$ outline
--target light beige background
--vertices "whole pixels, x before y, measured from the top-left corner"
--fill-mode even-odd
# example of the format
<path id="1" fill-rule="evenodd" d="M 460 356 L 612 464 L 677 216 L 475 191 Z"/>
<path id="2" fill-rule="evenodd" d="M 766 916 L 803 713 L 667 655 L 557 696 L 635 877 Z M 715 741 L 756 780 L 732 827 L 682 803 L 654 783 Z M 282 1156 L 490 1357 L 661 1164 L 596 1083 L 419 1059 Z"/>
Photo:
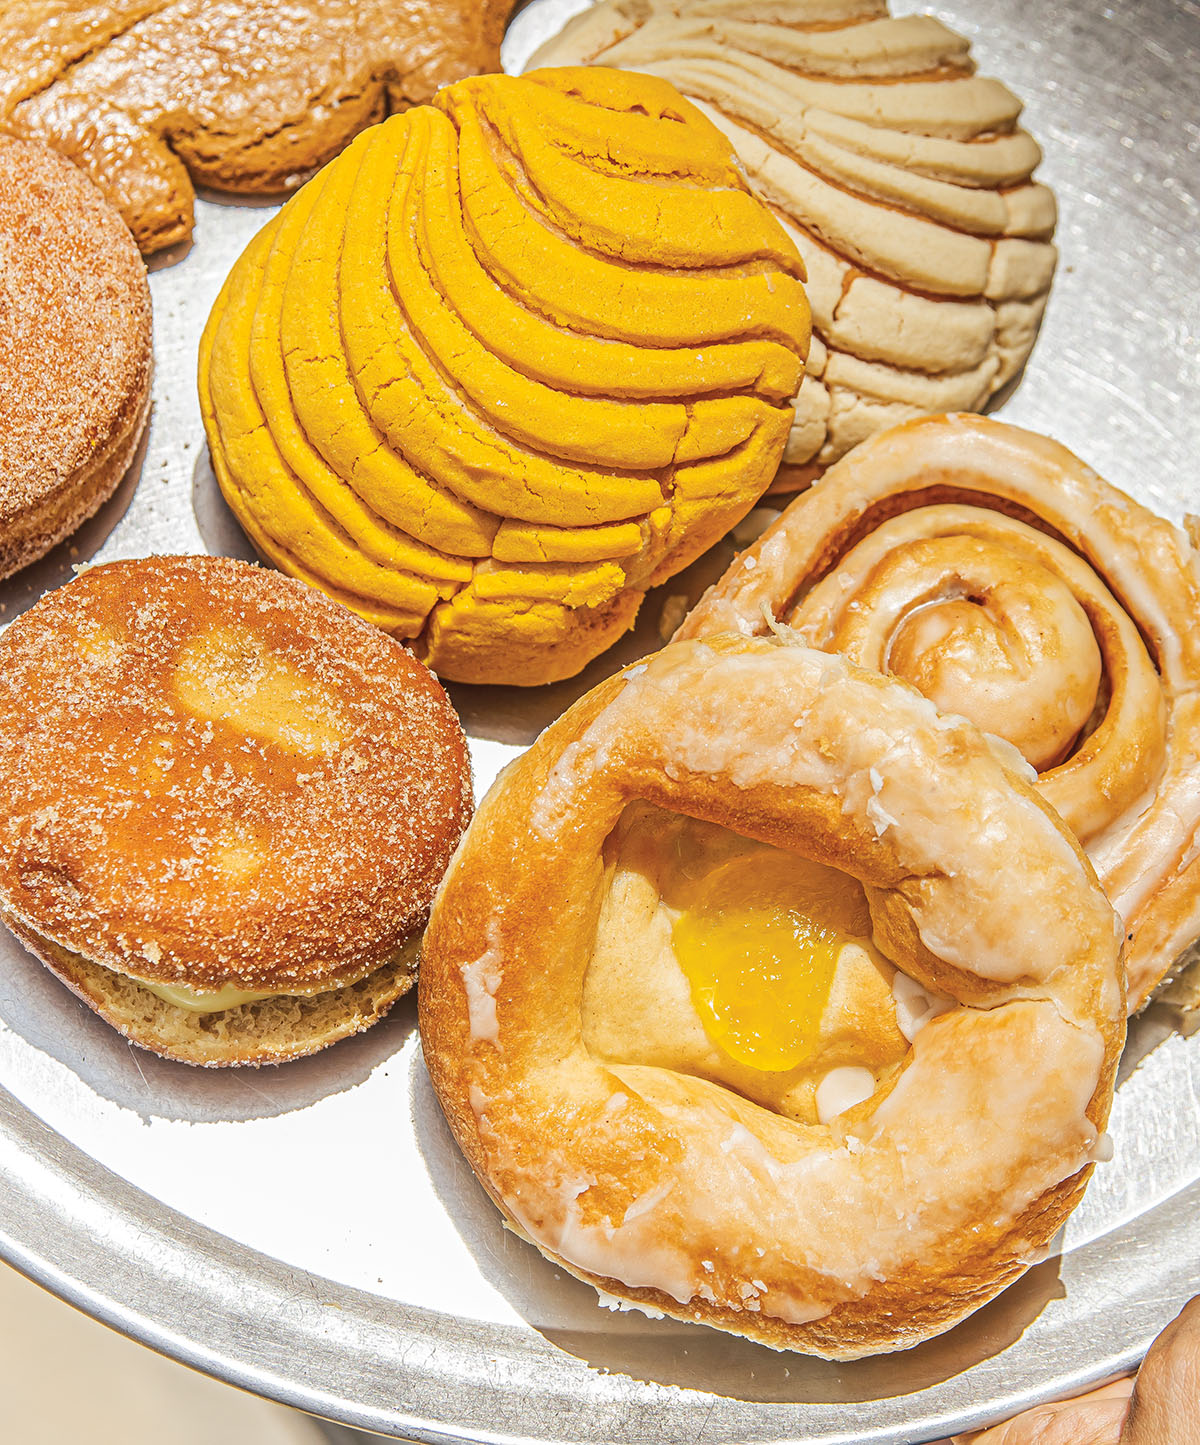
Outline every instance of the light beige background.
<path id="1" fill-rule="evenodd" d="M 310 1418 L 220 1384 L 159 1356 L 82 1315 L 5 1266 L 0 1266 L 0 1433 L 7 1445 L 330 1445 L 334 1438 Z"/>
<path id="2" fill-rule="evenodd" d="M 162 1357 L 81 1314 L 0 1263 L 0 1440 L 5 1445 L 374 1445 L 387 1445 L 384 1438 L 330 1425 L 210 1379 Z"/>

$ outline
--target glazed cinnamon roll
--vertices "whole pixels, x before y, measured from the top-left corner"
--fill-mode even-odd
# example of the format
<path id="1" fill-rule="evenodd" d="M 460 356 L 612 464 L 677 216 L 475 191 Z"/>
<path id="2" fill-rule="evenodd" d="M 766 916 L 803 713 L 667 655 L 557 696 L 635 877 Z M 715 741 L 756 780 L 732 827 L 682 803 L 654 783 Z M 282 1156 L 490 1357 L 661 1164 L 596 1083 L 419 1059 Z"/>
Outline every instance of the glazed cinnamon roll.
<path id="1" fill-rule="evenodd" d="M 1037 775 L 1039 790 L 1075 831 L 1125 924 L 1130 1006 L 1138 1009 L 1200 934 L 1200 566 L 1187 535 L 1110 485 L 1062 446 L 1024 430 L 976 417 L 953 414 L 906 423 L 862 444 L 792 505 L 704 597 L 676 635 L 689 639 L 727 630 L 752 635 L 784 622 L 809 644 L 908 680 L 947 713 L 962 714 L 1015 747 Z"/>

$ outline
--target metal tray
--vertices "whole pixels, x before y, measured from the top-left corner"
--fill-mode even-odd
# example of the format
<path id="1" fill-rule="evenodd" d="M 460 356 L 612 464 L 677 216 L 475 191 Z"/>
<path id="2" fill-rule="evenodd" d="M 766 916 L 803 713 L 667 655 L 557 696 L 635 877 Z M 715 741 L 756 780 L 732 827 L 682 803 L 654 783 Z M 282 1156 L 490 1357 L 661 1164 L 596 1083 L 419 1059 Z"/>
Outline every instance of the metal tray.
<path id="1" fill-rule="evenodd" d="M 0 940 L 0 1254 L 66 1299 L 153 1347 L 229 1381 L 344 1423 L 429 1442 L 924 1442 L 1126 1370 L 1200 1282 L 1200 1045 L 1159 1005 L 1134 1025 L 1113 1118 L 1116 1161 L 1101 1168 L 1051 1259 L 950 1335 L 904 1354 L 843 1366 L 777 1353 L 694 1326 L 603 1312 L 591 1292 L 506 1232 L 449 1137 L 423 1070 L 411 999 L 378 1028 L 312 1059 L 274 1069 L 210 1074 L 132 1050 L 5 935 Z M 1200 25 L 1194 0 L 1130 0 L 1115 4 L 960 1 L 940 14 L 973 37 L 979 64 L 1021 93 L 1061 203 L 1061 266 L 1042 335 L 1026 374 L 1001 414 L 1059 437 L 1113 481 L 1172 518 L 1200 508 L 1200 333 L 1195 98 L 1200 92 Z M 192 379 L 198 333 L 230 263 L 272 208 L 204 199 L 192 248 L 155 265 L 156 404 L 147 442 L 130 479 L 74 541 L 0 589 L 0 622 L 7 621 L 82 562 L 177 550 L 251 555 L 217 492 L 207 458 Z M 663 597 L 651 598 L 637 632 L 576 682 L 539 690 L 454 689 L 471 735 L 480 786 L 576 695 L 617 663 L 657 645 Z M 505 50 L 512 69 L 580 0 L 541 0 L 517 17 Z M 664 590 L 693 594 L 724 567 L 725 550 Z"/>

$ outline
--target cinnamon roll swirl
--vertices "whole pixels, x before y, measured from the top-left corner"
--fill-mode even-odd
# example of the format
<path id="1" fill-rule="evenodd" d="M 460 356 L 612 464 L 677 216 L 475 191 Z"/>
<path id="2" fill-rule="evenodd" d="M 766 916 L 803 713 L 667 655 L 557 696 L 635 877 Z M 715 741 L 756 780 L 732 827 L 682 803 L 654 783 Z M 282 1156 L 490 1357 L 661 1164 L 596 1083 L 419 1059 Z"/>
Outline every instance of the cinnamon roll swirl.
<path id="1" fill-rule="evenodd" d="M 1185 533 L 1105 482 L 1063 446 L 1015 427 L 975 417 L 953 415 L 917 420 L 881 434 L 854 450 L 783 514 L 704 597 L 676 635 L 694 638 L 718 632 L 763 633 L 779 619 L 814 646 L 906 679 L 948 713 L 960 713 L 1013 745 L 1037 773 L 1039 790 L 1079 837 L 1126 926 L 1130 1008 L 1139 1008 L 1200 934 L 1200 573 L 1195 549 Z"/>

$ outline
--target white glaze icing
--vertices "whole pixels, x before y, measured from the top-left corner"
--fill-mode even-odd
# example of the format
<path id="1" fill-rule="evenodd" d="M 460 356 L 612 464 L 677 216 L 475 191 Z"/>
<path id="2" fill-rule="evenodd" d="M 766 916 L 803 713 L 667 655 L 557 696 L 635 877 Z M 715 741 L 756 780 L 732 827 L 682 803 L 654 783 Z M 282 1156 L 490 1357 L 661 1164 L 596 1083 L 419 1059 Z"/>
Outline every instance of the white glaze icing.
<path id="1" fill-rule="evenodd" d="M 892 981 L 892 991 L 896 1006 L 897 1024 L 905 1038 L 911 1043 L 922 1029 L 934 1018 L 954 1008 L 954 1001 L 936 996 L 925 989 L 915 980 L 898 970 Z"/>
<path id="2" fill-rule="evenodd" d="M 596 1286 L 597 1302 L 600 1307 L 616 1313 L 626 1313 L 637 1312 L 652 1320 L 661 1320 L 666 1317 L 662 1311 L 641 1302 L 619 1299 Z"/>
<path id="3" fill-rule="evenodd" d="M 634 1201 L 621 1224 L 589 1224 L 582 1220 L 577 1197 L 589 1188 L 586 1184 L 571 1195 L 569 1188 L 562 1192 L 565 1206 L 557 1232 L 549 1237 L 543 1229 L 539 1235 L 553 1252 L 575 1267 L 600 1276 L 618 1279 L 631 1288 L 650 1287 L 661 1290 L 681 1304 L 689 1303 L 698 1288 L 694 1275 L 694 1260 L 680 1239 L 670 1237 L 659 1227 L 656 1206 L 661 1205 L 663 1194 L 652 1205 L 635 1212 L 640 1201 Z"/>
<path id="4" fill-rule="evenodd" d="M 499 1045 L 499 1032 L 496 1005 L 496 992 L 502 979 L 502 955 L 496 943 L 493 930 L 489 928 L 487 948 L 478 958 L 460 964 L 460 971 L 466 993 L 469 1030 L 473 1040 Z"/>
<path id="5" fill-rule="evenodd" d="M 577 758 L 576 748 L 586 748 L 594 766 L 603 766 L 603 748 L 637 716 L 669 715 L 670 725 L 660 744 L 673 779 L 690 774 L 727 778 L 740 790 L 765 785 L 808 787 L 843 797 L 845 812 L 866 814 L 880 836 L 885 831 L 913 875 L 941 874 L 936 911 L 917 898 L 913 918 L 925 946 L 948 962 L 996 982 L 1046 978 L 1075 948 L 1070 928 L 1048 896 L 1014 915 L 1009 905 L 1009 878 L 1028 874 L 1010 821 L 1014 812 L 1071 874 L 1081 870 L 1070 843 L 1033 800 L 1016 796 L 1002 776 L 977 762 L 972 790 L 940 784 L 928 761 L 952 748 L 959 729 L 914 691 L 893 695 L 888 732 L 865 721 L 835 752 L 822 741 L 844 733 L 845 718 L 861 713 L 860 685 L 844 658 L 782 644 L 773 668 L 758 654 L 723 654 L 713 657 L 704 700 L 684 709 L 678 699 L 689 683 L 653 659 L 644 674 L 630 681 L 592 724 L 580 743 L 569 746 L 543 793 L 560 791 Z M 718 711 L 717 697 L 733 700 L 746 726 L 729 730 Z M 781 738 L 774 718 L 793 718 L 792 735 Z M 1045 879 L 1025 879 L 1034 896 L 1048 889 Z M 882 781 L 878 792 L 872 791 L 871 768 Z"/>
<path id="6" fill-rule="evenodd" d="M 822 1079 L 816 1090 L 816 1103 L 818 1118 L 822 1124 L 828 1124 L 836 1117 L 869 1098 L 875 1092 L 876 1082 L 874 1074 L 868 1069 L 853 1066 L 844 1066 L 830 1070 Z"/>
<path id="7" fill-rule="evenodd" d="M 1115 1156 L 1115 1148 L 1113 1138 L 1107 1131 L 1098 1136 L 1096 1143 L 1090 1156 L 1091 1161 L 1097 1163 L 1104 1163 L 1111 1162 Z"/>

